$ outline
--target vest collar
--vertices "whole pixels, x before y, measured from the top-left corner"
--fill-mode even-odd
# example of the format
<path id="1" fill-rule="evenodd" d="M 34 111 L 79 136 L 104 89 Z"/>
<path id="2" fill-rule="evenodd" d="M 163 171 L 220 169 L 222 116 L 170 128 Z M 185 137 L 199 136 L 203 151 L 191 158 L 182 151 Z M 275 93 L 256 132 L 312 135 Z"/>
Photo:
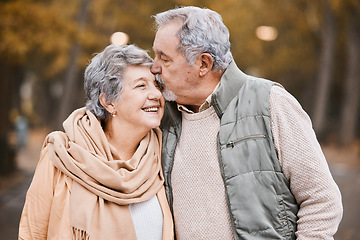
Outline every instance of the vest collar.
<path id="1" fill-rule="evenodd" d="M 236 96 L 241 88 L 245 82 L 248 76 L 239 69 L 234 61 L 232 61 L 227 68 L 221 78 L 220 82 L 220 86 L 218 90 L 212 95 L 212 103 L 219 118 L 221 118 L 231 100 Z"/>

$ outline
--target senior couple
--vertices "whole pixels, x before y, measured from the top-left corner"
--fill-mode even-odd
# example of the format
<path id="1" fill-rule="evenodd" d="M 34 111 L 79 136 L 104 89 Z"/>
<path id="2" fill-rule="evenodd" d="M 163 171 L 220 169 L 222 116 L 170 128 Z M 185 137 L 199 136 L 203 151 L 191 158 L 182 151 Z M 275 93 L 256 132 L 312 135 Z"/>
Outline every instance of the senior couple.
<path id="1" fill-rule="evenodd" d="M 19 239 L 243 239 L 332 239 L 342 217 L 341 194 L 332 177 L 308 116 L 293 96 L 277 83 L 244 74 L 235 64 L 230 50 L 229 33 L 219 14 L 211 10 L 194 7 L 181 7 L 155 15 L 157 30 L 153 45 L 155 60 L 151 59 L 146 52 L 133 45 L 119 47 L 111 45 L 92 59 L 85 72 L 84 85 L 88 100 L 85 107 L 74 111 L 63 123 L 64 131 L 52 132 L 45 139 L 39 162 L 26 198 L 19 229 Z"/>

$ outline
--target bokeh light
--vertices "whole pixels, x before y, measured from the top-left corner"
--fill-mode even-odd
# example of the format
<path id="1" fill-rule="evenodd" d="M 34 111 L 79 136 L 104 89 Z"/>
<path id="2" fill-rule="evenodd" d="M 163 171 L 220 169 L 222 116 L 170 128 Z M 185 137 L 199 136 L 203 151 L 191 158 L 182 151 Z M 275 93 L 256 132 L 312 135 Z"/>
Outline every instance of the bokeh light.
<path id="1" fill-rule="evenodd" d="M 128 43 L 129 39 L 129 37 L 126 33 L 122 32 L 116 32 L 111 35 L 111 43 L 117 45 L 122 46 Z"/>
<path id="2" fill-rule="evenodd" d="M 258 26 L 256 30 L 256 36 L 260 39 L 264 41 L 272 41 L 276 39 L 278 35 L 278 32 L 276 28 L 271 26 Z"/>

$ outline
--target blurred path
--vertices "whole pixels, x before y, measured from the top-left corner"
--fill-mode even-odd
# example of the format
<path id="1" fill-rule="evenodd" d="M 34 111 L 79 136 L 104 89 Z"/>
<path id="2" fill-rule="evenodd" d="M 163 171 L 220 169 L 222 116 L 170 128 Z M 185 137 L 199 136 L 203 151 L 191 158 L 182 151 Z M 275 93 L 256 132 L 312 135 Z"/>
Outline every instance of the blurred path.
<path id="1" fill-rule="evenodd" d="M 10 176 L 0 178 L 0 240 L 16 240 L 18 236 L 18 226 L 23 206 L 24 205 L 26 192 L 31 182 L 33 174 L 35 170 L 38 159 L 39 159 L 41 147 L 44 139 L 48 131 L 44 130 L 30 130 L 26 146 L 18 152 L 16 162 L 18 170 Z"/>
<path id="2" fill-rule="evenodd" d="M 331 165 L 331 170 L 333 174 L 334 178 L 338 185 L 342 193 L 344 213 L 342 221 L 339 226 L 339 230 L 335 236 L 335 239 L 340 240 L 360 240 L 360 222 L 359 218 L 360 214 L 360 172 L 359 170 L 347 168 L 340 164 Z"/>
<path id="3" fill-rule="evenodd" d="M 35 167 L 40 155 L 40 151 L 44 138 L 48 132 L 47 130 L 33 130 L 29 132 L 29 137 L 26 148 L 19 152 L 17 162 L 19 171 L 5 179 L 0 179 L 0 240 L 17 240 L 18 226 L 25 197 L 26 191 L 30 184 Z M 329 163 L 332 174 L 342 193 L 344 209 L 344 215 L 338 231 L 335 236 L 335 240 L 360 240 L 360 222 L 358 218 L 360 215 L 360 149 L 340 149 L 329 146 L 325 146 L 324 151 Z"/>
<path id="4" fill-rule="evenodd" d="M 360 142 L 359 141 L 351 146 L 344 148 L 340 148 L 332 146 L 327 146 L 323 148 L 326 157 L 335 180 L 339 187 L 342 194 L 343 202 L 344 214 L 337 233 L 335 236 L 335 240 L 360 240 L 360 222 L 359 220 L 360 212 Z"/>

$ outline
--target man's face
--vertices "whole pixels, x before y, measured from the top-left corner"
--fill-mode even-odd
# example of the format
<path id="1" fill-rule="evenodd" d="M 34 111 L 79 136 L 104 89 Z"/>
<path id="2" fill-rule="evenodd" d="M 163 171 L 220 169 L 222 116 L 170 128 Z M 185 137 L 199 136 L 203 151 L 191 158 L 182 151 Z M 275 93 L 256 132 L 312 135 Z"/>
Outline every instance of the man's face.
<path id="1" fill-rule="evenodd" d="M 184 56 L 176 49 L 179 44 L 179 38 L 176 34 L 180 28 L 181 24 L 178 22 L 170 22 L 159 29 L 156 34 L 153 45 L 153 49 L 155 53 L 155 57 L 151 71 L 153 74 L 157 74 L 166 84 L 165 88 L 168 88 L 172 91 L 165 89 L 163 93 L 165 98 L 168 100 L 174 100 L 181 104 L 190 105 L 194 104 L 194 100 L 197 96 L 196 89 L 198 83 L 197 61 L 193 66 L 189 66 Z"/>

